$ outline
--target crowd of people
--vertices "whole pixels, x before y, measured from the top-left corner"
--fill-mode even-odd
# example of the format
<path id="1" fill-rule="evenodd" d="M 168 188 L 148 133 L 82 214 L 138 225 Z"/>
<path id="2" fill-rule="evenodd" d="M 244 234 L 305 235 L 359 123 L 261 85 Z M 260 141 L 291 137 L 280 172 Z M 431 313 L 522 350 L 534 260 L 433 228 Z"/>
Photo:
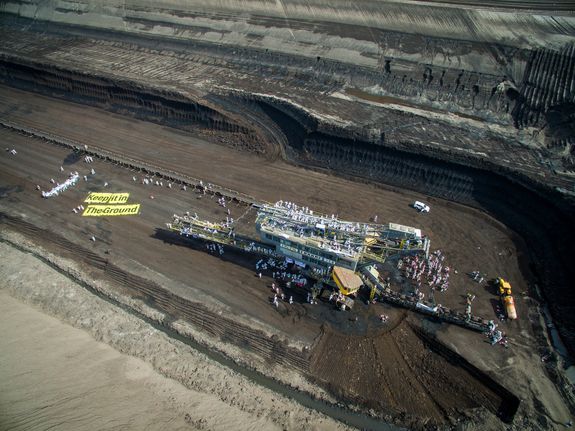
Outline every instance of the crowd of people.
<path id="1" fill-rule="evenodd" d="M 289 232 L 294 236 L 305 237 L 315 237 L 321 240 L 319 246 L 327 250 L 352 255 L 359 253 L 362 249 L 363 245 L 363 241 L 353 241 L 349 233 L 354 233 L 358 235 L 365 235 L 367 227 L 363 224 L 354 222 L 340 221 L 335 213 L 330 216 L 314 215 L 313 211 L 306 207 L 301 207 L 292 202 L 280 200 L 274 204 L 272 213 L 265 223 L 270 227 Z"/>
<path id="2" fill-rule="evenodd" d="M 314 215 L 314 212 L 307 207 L 301 207 L 292 202 L 280 200 L 274 204 L 274 208 L 283 210 L 283 216 L 284 214 L 286 223 L 291 222 L 301 226 L 312 226 L 323 225 L 325 230 L 332 231 L 348 232 L 365 233 L 367 228 L 364 224 L 360 223 L 343 221 L 339 220 L 337 214 L 332 214 L 329 216 Z"/>
<path id="3" fill-rule="evenodd" d="M 329 302 L 339 303 L 343 303 L 345 299 L 345 297 L 341 292 L 337 291 L 333 291 L 330 295 L 328 299 Z"/>
<path id="4" fill-rule="evenodd" d="M 155 185 L 159 187 L 164 187 L 164 182 L 160 178 L 160 180 L 152 178 L 146 176 L 141 179 L 141 184 L 146 185 Z M 173 186 L 171 182 L 167 182 L 165 186 L 171 189 Z M 137 178 L 138 177 L 134 176 L 132 178 L 134 182 L 137 182 Z M 185 184 L 182 188 L 182 190 L 186 190 Z"/>
<path id="5" fill-rule="evenodd" d="M 443 266 L 444 256 L 439 249 L 430 254 L 428 258 L 423 258 L 418 255 L 405 257 L 398 261 L 398 269 L 403 271 L 405 277 L 414 281 L 417 283 L 417 290 L 419 290 L 423 284 L 427 284 L 430 288 L 438 290 L 442 292 L 447 290 L 449 287 L 450 268 L 447 266 Z"/>
<path id="6" fill-rule="evenodd" d="M 311 270 L 315 277 L 314 278 L 320 279 L 325 277 L 331 274 L 332 267 L 328 268 L 330 269 L 324 268 L 312 267 Z"/>
<path id="7" fill-rule="evenodd" d="M 293 295 L 289 295 L 289 297 L 282 291 L 280 287 L 275 284 L 275 282 L 273 282 L 271 286 L 273 294 L 273 296 L 271 300 L 273 306 L 274 305 L 277 309 L 279 306 L 279 300 L 284 301 L 290 304 L 293 304 L 294 300 L 293 299 Z"/>
<path id="8" fill-rule="evenodd" d="M 281 285 L 285 286 L 285 289 L 292 289 L 296 287 L 302 288 L 308 285 L 308 278 L 300 272 L 295 264 L 287 259 L 278 259 L 270 257 L 258 260 L 255 265 L 256 274 L 260 279 L 262 276 L 262 271 L 271 271 L 273 281 L 271 285 L 273 296 L 271 300 L 272 305 L 278 307 L 280 300 L 293 304 L 293 295 L 286 295 L 280 286 Z M 317 303 L 309 292 L 307 302 L 311 304 Z"/>
<path id="9" fill-rule="evenodd" d="M 216 254 L 214 253 L 216 253 L 220 255 L 221 257 L 224 253 L 224 249 L 223 245 L 214 243 L 207 243 L 206 246 L 208 252 Z"/>
<path id="10" fill-rule="evenodd" d="M 284 282 L 289 288 L 293 285 L 299 287 L 303 287 L 307 285 L 308 281 L 306 277 L 297 272 L 292 272 L 288 269 L 291 263 L 287 259 L 282 260 L 269 257 L 271 258 L 261 259 L 256 263 L 255 268 L 259 275 L 261 271 L 270 270 L 272 271 L 272 279 Z"/>
<path id="11" fill-rule="evenodd" d="M 508 341 L 506 335 L 501 331 L 497 329 L 497 324 L 491 319 L 488 324 L 489 324 L 489 328 L 485 335 L 489 338 L 489 341 L 492 346 L 498 344 L 502 345 L 504 347 L 508 348 Z"/>

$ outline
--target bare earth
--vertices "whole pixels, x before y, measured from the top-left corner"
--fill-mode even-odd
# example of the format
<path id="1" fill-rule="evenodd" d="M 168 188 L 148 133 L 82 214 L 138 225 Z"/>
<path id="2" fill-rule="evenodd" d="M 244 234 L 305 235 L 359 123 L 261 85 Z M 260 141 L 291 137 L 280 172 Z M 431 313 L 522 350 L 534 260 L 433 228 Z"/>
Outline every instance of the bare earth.
<path id="1" fill-rule="evenodd" d="M 114 430 L 159 430 L 208 429 L 213 430 L 298 429 L 300 424 L 307 424 L 304 429 L 328 430 L 344 428 L 340 424 L 321 416 L 252 383 L 178 342 L 170 339 L 150 326 L 90 294 L 34 257 L 19 251 L 4 243 L 0 243 L 0 256 L 4 264 L 0 269 L 0 373 L 0 428 L 14 430 Z M 176 373 L 186 386 L 157 372 L 168 375 Z M 54 314 L 58 319 L 43 313 Z M 80 330 L 63 322 L 69 322 Z"/>
<path id="2" fill-rule="evenodd" d="M 271 274 L 258 279 L 253 271 L 254 258 L 227 253 L 222 260 L 201 250 L 172 244 L 157 234 L 174 213 L 196 212 L 217 222 L 226 216 L 212 198 L 174 188 L 141 185 L 141 174 L 97 160 L 89 166 L 73 158 L 68 150 L 0 128 L 3 145 L 17 150 L 17 155 L 0 152 L 0 178 L 2 211 L 91 251 L 129 273 L 135 273 L 190 301 L 197 301 L 241 323 L 277 335 L 296 348 L 311 347 L 310 375 L 322 386 L 364 407 L 374 407 L 378 413 L 400 418 L 401 423 L 422 426 L 427 422 L 446 425 L 446 418 L 483 408 L 481 417 L 475 419 L 476 430 L 488 423 L 490 429 L 505 429 L 495 415 L 499 401 L 484 384 L 456 366 L 451 371 L 445 359 L 430 351 L 413 333 L 410 324 L 423 325 L 476 366 L 487 371 L 523 401 L 515 423 L 516 429 L 560 427 L 569 419 L 569 411 L 540 361 L 540 352 L 547 347 L 545 333 L 529 293 L 531 276 L 523 258 L 524 246 L 521 240 L 504 226 L 480 211 L 423 195 L 367 185 L 233 151 L 161 126 L 121 117 L 99 110 L 0 87 L 0 114 L 3 119 L 83 142 L 92 147 L 110 150 L 252 195 L 261 200 L 290 200 L 325 213 L 337 213 L 343 219 L 366 221 L 376 214 L 382 222 L 390 221 L 420 227 L 432 240 L 432 249 L 443 249 L 449 265 L 456 270 L 447 293 L 435 295 L 438 302 L 463 311 L 466 292 L 476 293 L 473 313 L 494 320 L 497 295 L 485 284 L 475 284 L 465 274 L 477 269 L 491 277 L 502 274 L 514 284 L 519 320 L 500 325 L 509 336 L 511 349 L 490 346 L 483 335 L 455 327 L 431 323 L 414 314 L 379 304 L 368 309 L 361 304 L 349 315 L 337 313 L 326 305 L 314 306 L 301 302 L 275 310 L 269 305 Z M 92 191 L 130 192 L 130 202 L 143 203 L 140 216 L 124 218 L 84 218 L 71 212 Z M 62 182 L 69 170 L 77 170 L 83 177 L 93 167 L 97 174 L 53 199 L 41 199 L 34 186 L 50 189 L 50 177 Z M 274 423 L 293 429 L 308 429 L 310 422 L 322 427 L 316 416 L 291 417 L 288 422 L 272 415 Z M 29 238 L 41 247 L 72 260 L 79 258 L 73 252 L 59 249 L 41 234 L 28 233 Z M 415 198 L 430 201 L 433 210 L 425 216 L 408 207 Z M 81 268 L 94 281 L 106 280 L 105 272 L 86 265 Z M 382 311 L 391 314 L 394 326 L 382 327 L 376 318 Z M 285 370 L 270 362 L 261 366 L 280 379 Z M 231 206 L 232 216 L 238 219 L 248 211 L 244 205 Z M 187 368 L 194 364 L 178 357 L 174 366 Z M 220 376 L 208 372 L 199 377 L 220 382 Z M 176 370 L 171 376 L 188 383 L 186 374 Z M 241 397 L 251 414 L 260 410 Z M 350 322 L 349 317 L 358 316 L 357 326 Z M 130 294 L 121 284 L 117 291 Z M 20 265 L 5 266 L 14 270 Z M 97 242 L 88 241 L 93 234 Z"/>
<path id="3" fill-rule="evenodd" d="M 185 414 L 173 401 L 175 397 L 181 402 L 186 391 L 181 385 L 157 374 L 150 365 L 140 360 L 120 353 L 103 343 L 97 342 L 85 332 L 71 327 L 13 298 L 3 291 L 0 295 L 0 337 L 1 357 L 0 380 L 2 387 L 0 421 L 5 429 L 43 430 L 52 427 L 64 430 L 115 429 L 186 429 Z M 190 400 L 190 405 L 201 403 L 202 397 L 196 393 Z"/>

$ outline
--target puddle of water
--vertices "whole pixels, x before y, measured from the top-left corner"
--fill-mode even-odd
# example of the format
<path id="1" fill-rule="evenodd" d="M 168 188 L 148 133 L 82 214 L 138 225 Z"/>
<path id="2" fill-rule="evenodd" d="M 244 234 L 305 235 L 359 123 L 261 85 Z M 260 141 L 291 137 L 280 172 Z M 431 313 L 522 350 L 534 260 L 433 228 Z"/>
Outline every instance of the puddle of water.
<path id="1" fill-rule="evenodd" d="M 566 369 L 565 374 L 569 380 L 572 384 L 575 384 L 575 366 L 571 366 Z"/>
<path id="2" fill-rule="evenodd" d="M 551 337 L 552 344 L 559 354 L 567 361 L 572 362 L 566 347 L 563 342 L 557 329 L 554 324 L 549 310 L 547 306 L 543 306 L 542 310 L 544 317 L 545 322 L 547 326 L 547 329 Z"/>

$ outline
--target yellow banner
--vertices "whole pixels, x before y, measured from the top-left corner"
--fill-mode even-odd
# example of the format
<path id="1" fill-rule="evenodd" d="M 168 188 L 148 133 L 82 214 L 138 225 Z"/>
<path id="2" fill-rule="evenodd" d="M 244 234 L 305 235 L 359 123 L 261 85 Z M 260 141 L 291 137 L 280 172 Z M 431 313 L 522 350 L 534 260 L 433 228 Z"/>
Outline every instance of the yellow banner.
<path id="1" fill-rule="evenodd" d="M 88 205 L 83 212 L 82 216 L 92 216 L 96 217 L 113 216 L 120 216 L 137 215 L 139 212 L 140 204 L 130 204 L 128 205 Z"/>
<path id="2" fill-rule="evenodd" d="M 92 192 L 87 197 L 84 202 L 88 203 L 103 204 L 121 204 L 126 203 L 129 197 L 129 193 L 106 193 Z"/>

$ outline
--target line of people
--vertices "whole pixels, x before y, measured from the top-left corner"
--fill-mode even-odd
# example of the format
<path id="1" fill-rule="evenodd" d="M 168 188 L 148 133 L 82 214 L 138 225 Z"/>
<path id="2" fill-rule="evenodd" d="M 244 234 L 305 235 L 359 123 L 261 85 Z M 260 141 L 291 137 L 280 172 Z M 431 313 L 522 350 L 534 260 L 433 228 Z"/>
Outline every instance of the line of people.
<path id="1" fill-rule="evenodd" d="M 48 191 L 42 191 L 42 195 L 44 198 L 48 198 L 52 197 L 57 196 L 64 191 L 77 183 L 79 176 L 78 172 L 73 172 L 62 184 L 56 183 L 55 187 Z M 55 182 L 52 178 L 51 182 Z"/>

